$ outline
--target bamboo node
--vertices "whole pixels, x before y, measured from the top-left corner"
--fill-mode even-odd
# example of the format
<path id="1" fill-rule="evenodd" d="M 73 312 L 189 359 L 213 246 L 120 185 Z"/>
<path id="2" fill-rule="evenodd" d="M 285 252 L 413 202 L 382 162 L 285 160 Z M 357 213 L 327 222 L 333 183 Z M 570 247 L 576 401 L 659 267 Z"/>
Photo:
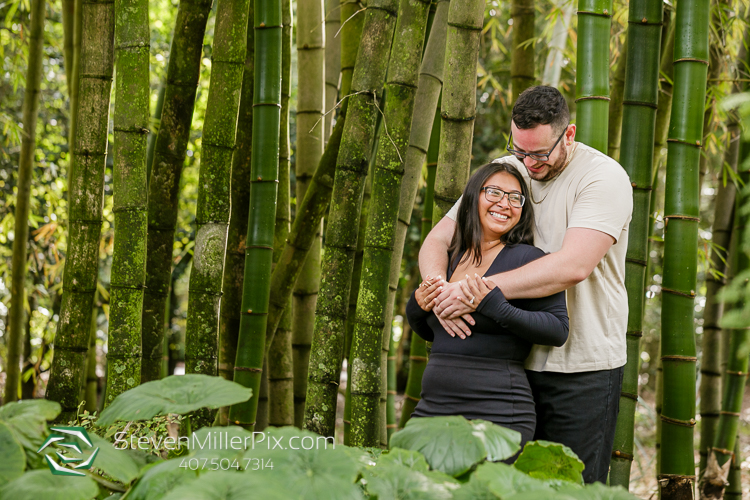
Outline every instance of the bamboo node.
<path id="1" fill-rule="evenodd" d="M 259 25 L 259 27 L 263 28 L 264 26 L 265 28 L 265 23 L 263 22 L 262 21 Z"/>
<path id="2" fill-rule="evenodd" d="M 235 366 L 234 369 L 236 371 L 244 371 L 256 373 L 261 373 L 262 369 L 261 368 L 241 367 Z"/>
<path id="3" fill-rule="evenodd" d="M 735 412 L 725 411 L 723 410 L 719 412 L 721 413 L 719 414 L 731 416 L 740 417 L 741 414 L 739 412 Z"/>
<path id="4" fill-rule="evenodd" d="M 410 400 L 413 401 L 418 402 L 422 399 L 421 398 L 417 398 L 409 395 L 407 394 L 405 394 L 405 398 Z"/>
<path id="5" fill-rule="evenodd" d="M 747 376 L 748 374 L 748 372 L 726 370 L 726 374 L 730 375 L 743 376 Z"/>
<path id="6" fill-rule="evenodd" d="M 695 362 L 697 361 L 697 357 L 690 356 L 674 355 L 664 355 L 660 357 L 662 361 L 666 360 L 671 361 L 678 361 Z"/>
<path id="7" fill-rule="evenodd" d="M 620 396 L 636 401 L 638 400 L 638 396 L 639 395 L 622 391 L 621 392 Z"/>
<path id="8" fill-rule="evenodd" d="M 711 451 L 716 452 L 723 453 L 721 454 L 727 455 L 734 456 L 734 452 L 730 450 L 720 448 L 716 447 L 712 447 L 711 450 Z"/>
<path id="9" fill-rule="evenodd" d="M 699 217 L 695 217 L 682 215 L 666 215 L 665 214 L 664 219 L 668 220 L 671 219 L 678 219 L 691 221 L 700 222 L 700 218 Z"/>

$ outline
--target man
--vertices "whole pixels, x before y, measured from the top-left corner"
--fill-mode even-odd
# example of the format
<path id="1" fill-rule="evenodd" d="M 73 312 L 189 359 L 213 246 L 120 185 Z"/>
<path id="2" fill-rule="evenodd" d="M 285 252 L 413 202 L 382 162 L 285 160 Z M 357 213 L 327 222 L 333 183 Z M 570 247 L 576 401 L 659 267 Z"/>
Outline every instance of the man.
<path id="1" fill-rule="evenodd" d="M 575 142 L 575 125 L 569 124 L 569 111 L 564 97 L 555 88 L 540 86 L 525 90 L 519 97 L 512 111 L 511 135 L 507 148 L 511 155 L 497 160 L 512 163 L 522 172 L 530 188 L 530 202 L 535 212 L 535 245 L 549 254 L 516 270 L 490 277 L 509 299 L 544 297 L 566 289 L 570 322 L 569 340 L 561 347 L 535 346 L 526 362 L 527 373 L 536 402 L 537 424 L 535 438 L 560 442 L 571 448 L 585 462 L 584 481 L 606 482 L 614 437 L 623 369 L 626 359 L 627 297 L 624 282 L 628 230 L 632 209 L 632 188 L 627 175 L 617 162 L 584 144 Z M 458 203 L 430 232 L 420 252 L 419 263 L 423 277 L 444 275 L 448 264 L 447 249 L 454 231 Z M 474 324 L 470 314 L 476 306 L 472 297 L 465 297 L 458 283 L 446 284 L 434 310 L 449 333 L 464 338 L 471 333 L 464 321 Z"/>

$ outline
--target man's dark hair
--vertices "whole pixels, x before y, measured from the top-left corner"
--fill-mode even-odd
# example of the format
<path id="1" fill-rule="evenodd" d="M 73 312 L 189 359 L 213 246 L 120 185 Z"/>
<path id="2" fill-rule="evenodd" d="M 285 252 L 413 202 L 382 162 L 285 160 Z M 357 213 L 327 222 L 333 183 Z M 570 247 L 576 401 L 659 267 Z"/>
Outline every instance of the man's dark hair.
<path id="1" fill-rule="evenodd" d="M 496 173 L 505 172 L 511 175 L 518 180 L 522 193 L 527 201 L 523 206 L 519 222 L 508 232 L 499 238 L 506 245 L 524 244 L 533 245 L 533 236 L 534 218 L 532 204 L 529 197 L 528 188 L 522 176 L 514 166 L 508 163 L 489 163 L 478 168 L 469 180 L 463 192 L 457 215 L 456 226 L 448 252 L 452 263 L 462 252 L 466 252 L 461 260 L 472 258 L 476 266 L 480 265 L 482 260 L 482 252 L 481 248 L 483 231 L 478 210 L 479 200 L 484 194 L 481 190 L 487 180 Z"/>
<path id="2" fill-rule="evenodd" d="M 560 134 L 569 123 L 570 117 L 568 106 L 564 97 L 556 88 L 547 86 L 534 86 L 525 90 L 519 95 L 512 111 L 512 119 L 518 129 L 531 129 L 541 125 L 550 124 L 555 134 Z"/>

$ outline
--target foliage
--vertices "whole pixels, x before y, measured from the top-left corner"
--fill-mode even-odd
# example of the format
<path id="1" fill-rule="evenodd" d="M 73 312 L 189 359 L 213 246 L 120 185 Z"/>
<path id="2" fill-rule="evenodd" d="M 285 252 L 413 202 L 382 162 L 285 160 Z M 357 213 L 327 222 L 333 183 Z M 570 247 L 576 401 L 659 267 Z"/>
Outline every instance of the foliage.
<path id="1" fill-rule="evenodd" d="M 35 443 L 49 434 L 45 421 L 57 417 L 59 404 L 38 400 L 8 404 L 0 409 L 0 498 L 58 498 L 86 500 L 121 492 L 130 500 L 175 499 L 225 500 L 245 498 L 250 491 L 254 497 L 268 499 L 335 500 L 384 499 L 538 499 L 553 498 L 591 500 L 600 499 L 623 500 L 635 498 L 624 491 L 595 485 L 583 488 L 579 485 L 581 464 L 573 453 L 554 443 L 536 442 L 528 444 L 517 460 L 528 470 L 486 460 L 507 458 L 516 452 L 520 438 L 515 432 L 487 422 L 473 422 L 457 417 L 413 418 L 406 428 L 393 436 L 394 443 L 420 443 L 412 437 L 417 429 L 429 442 L 448 434 L 440 447 L 427 448 L 428 458 L 418 451 L 395 447 L 388 451 L 353 448 L 340 445 L 311 432 L 292 427 L 268 428 L 265 432 L 251 433 L 239 427 L 204 427 L 191 435 L 186 455 L 165 460 L 140 450 L 125 449 L 95 434 L 90 434 L 95 448 L 100 448 L 92 469 L 85 477 L 69 477 L 52 475 L 44 462 L 24 463 L 21 443 L 27 441 L 31 433 Z M 472 471 L 457 479 L 428 464 L 451 464 L 446 455 L 464 456 L 478 446 L 483 448 L 482 454 L 470 466 Z M 135 388 L 118 396 L 127 402 L 143 391 Z M 95 430 L 95 416 L 84 414 L 83 424 Z M 199 407 L 197 403 L 181 405 L 183 414 Z M 226 384 L 233 384 L 217 377 L 195 376 L 206 379 L 217 379 Z M 29 429 L 19 425 L 19 421 L 29 422 Z M 87 457 L 91 450 L 82 452 Z"/>
<path id="2" fill-rule="evenodd" d="M 223 378 L 197 374 L 189 374 L 182 376 L 171 376 L 164 379 L 145 383 L 121 394 L 102 413 L 97 423 L 100 426 L 108 426 L 116 420 L 147 420 L 160 413 L 171 413 L 186 414 L 205 407 L 217 408 L 245 401 L 250 398 L 252 391 Z"/>

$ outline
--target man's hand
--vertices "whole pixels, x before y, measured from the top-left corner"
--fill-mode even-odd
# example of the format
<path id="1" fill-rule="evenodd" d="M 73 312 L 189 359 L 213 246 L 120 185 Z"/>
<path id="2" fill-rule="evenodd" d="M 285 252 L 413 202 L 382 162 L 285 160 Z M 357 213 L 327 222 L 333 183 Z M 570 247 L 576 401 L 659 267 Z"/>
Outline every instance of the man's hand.
<path id="1" fill-rule="evenodd" d="M 472 297 L 466 295 L 461 287 L 460 281 L 454 283 L 448 283 L 443 286 L 443 290 L 437 299 L 437 304 L 434 308 L 435 314 L 440 318 L 454 320 L 457 318 L 463 317 L 467 320 L 469 324 L 474 324 L 474 320 L 469 315 L 475 311 L 464 303 L 457 297 L 464 297 L 468 303 Z"/>

